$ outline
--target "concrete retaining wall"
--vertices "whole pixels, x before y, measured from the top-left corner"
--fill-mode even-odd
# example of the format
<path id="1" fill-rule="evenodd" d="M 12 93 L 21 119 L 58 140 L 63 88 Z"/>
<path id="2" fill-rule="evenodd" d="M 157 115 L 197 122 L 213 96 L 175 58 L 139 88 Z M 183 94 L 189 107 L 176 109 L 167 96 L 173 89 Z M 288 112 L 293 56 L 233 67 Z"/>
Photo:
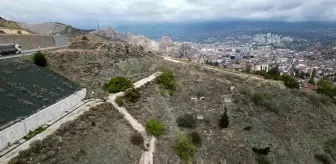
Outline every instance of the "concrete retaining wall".
<path id="1" fill-rule="evenodd" d="M 27 50 L 41 48 L 54 47 L 59 45 L 64 46 L 64 44 L 68 45 L 68 40 L 66 36 L 61 36 L 41 35 L 9 35 L 1 34 L 0 37 L 0 43 L 17 43 L 21 45 L 23 50 Z"/>
<path id="2" fill-rule="evenodd" d="M 54 37 L 56 46 L 58 47 L 61 46 L 67 46 L 69 43 L 68 37 L 60 35 L 55 35 Z"/>
<path id="3" fill-rule="evenodd" d="M 21 139 L 29 133 L 29 131 L 33 131 L 39 127 L 46 124 L 50 124 L 54 122 L 69 113 L 72 108 L 79 103 L 85 98 L 87 90 L 85 89 L 81 89 L 83 90 L 77 92 L 62 100 L 44 109 L 13 125 L 1 131 L 0 132 L 0 151 L 5 149 L 5 148 Z"/>

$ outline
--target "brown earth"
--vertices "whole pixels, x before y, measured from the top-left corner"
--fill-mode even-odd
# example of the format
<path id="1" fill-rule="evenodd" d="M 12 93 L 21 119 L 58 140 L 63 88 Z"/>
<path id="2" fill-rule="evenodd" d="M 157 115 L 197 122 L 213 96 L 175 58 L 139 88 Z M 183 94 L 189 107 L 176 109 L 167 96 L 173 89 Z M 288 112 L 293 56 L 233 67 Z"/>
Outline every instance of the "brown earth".
<path id="1" fill-rule="evenodd" d="M 61 126 L 59 130 L 44 140 L 31 144 L 31 148 L 25 152 L 20 152 L 20 156 L 12 160 L 9 164 L 17 164 L 21 163 L 30 164 L 35 164 L 39 163 L 48 164 L 89 164 L 98 163 L 102 164 L 104 163 L 108 164 L 115 163 L 117 164 L 122 163 L 137 163 L 141 156 L 142 148 L 130 144 L 130 137 L 135 133 L 123 118 L 124 117 L 115 110 L 111 104 L 107 103 L 92 108 L 87 112 L 74 121 Z"/>
<path id="2" fill-rule="evenodd" d="M 193 131 L 197 131 L 201 135 L 202 145 L 197 148 L 197 152 L 194 158 L 194 163 L 206 164 L 225 163 L 257 163 L 258 156 L 252 151 L 252 147 L 261 148 L 270 147 L 270 152 L 266 157 L 269 163 L 318 163 L 313 156 L 318 154 L 336 155 L 336 144 L 325 144 L 336 136 L 336 107 L 332 104 L 330 99 L 311 91 L 297 90 L 279 87 L 257 80 L 206 70 L 199 66 L 187 65 L 180 65 L 166 61 L 150 52 L 142 51 L 140 47 L 134 47 L 124 43 L 114 42 L 101 43 L 92 41 L 79 41 L 72 46 L 78 50 L 65 50 L 48 53 L 49 68 L 59 73 L 94 92 L 90 97 L 106 95 L 101 89 L 102 84 L 112 77 L 119 76 L 125 76 L 135 81 L 151 74 L 163 67 L 168 68 L 173 71 L 176 77 L 177 87 L 173 96 L 169 96 L 166 92 L 158 87 L 154 82 L 141 88 L 141 99 L 135 103 L 126 103 L 124 107 L 143 125 L 149 118 L 156 117 L 165 125 L 165 134 L 158 139 L 154 156 L 154 163 L 182 163 L 172 150 L 177 134 L 182 133 L 188 134 Z M 202 115 L 203 119 L 197 120 L 197 126 L 194 130 L 177 127 L 176 118 L 187 113 L 192 114 L 195 118 Z M 218 123 L 224 111 L 226 105 L 230 122 L 229 128 L 223 129 L 219 128 Z M 104 163 L 104 157 L 100 162 L 96 156 L 86 155 L 85 159 L 94 159 L 93 163 Z M 119 145 L 132 147 L 125 136 L 123 144 Z M 100 138 L 101 144 L 112 142 L 107 138 Z M 115 157 L 123 156 L 123 152 L 119 151 Z M 99 143 L 98 146 L 90 145 L 93 149 L 100 149 Z M 98 122 L 100 118 L 92 118 L 87 124 L 94 120 Z M 108 129 L 112 127 L 107 123 L 103 126 Z M 64 145 L 71 145 L 72 141 L 66 141 Z M 85 136 L 84 139 L 94 138 L 96 136 Z M 326 152 L 327 148 L 331 148 L 332 152 Z M 96 112 L 105 116 L 105 112 Z M 118 122 L 112 126 L 119 126 Z M 127 160 L 120 163 L 129 163 Z M 232 103 L 225 100 L 232 100 Z M 64 155 L 59 155 L 61 159 Z"/>

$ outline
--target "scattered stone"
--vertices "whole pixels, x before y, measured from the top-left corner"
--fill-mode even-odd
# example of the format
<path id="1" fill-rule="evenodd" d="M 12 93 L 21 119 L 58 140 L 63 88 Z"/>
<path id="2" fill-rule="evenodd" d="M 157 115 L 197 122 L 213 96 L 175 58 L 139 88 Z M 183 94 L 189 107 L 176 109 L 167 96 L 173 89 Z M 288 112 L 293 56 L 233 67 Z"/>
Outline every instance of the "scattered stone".
<path id="1" fill-rule="evenodd" d="M 205 97 L 203 96 L 199 98 L 201 99 L 199 100 L 205 100 Z"/>
<path id="2" fill-rule="evenodd" d="M 191 100 L 197 100 L 197 97 L 191 97 Z"/>
<path id="3" fill-rule="evenodd" d="M 204 119 L 203 115 L 197 115 L 197 119 L 199 120 L 203 120 Z"/>

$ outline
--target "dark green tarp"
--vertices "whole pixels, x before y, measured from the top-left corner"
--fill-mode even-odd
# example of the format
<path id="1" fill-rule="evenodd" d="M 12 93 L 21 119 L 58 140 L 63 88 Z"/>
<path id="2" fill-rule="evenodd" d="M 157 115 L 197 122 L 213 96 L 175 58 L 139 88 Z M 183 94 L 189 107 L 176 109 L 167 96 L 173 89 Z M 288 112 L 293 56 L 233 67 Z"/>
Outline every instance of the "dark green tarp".
<path id="1" fill-rule="evenodd" d="M 51 105 L 64 98 L 70 95 L 79 89 L 77 85 L 71 81 L 52 71 L 42 67 L 39 67 L 30 62 L 24 61 L 20 59 L 8 59 L 4 60 L 0 60 L 0 127 L 11 122 L 35 113 L 39 110 Z"/>

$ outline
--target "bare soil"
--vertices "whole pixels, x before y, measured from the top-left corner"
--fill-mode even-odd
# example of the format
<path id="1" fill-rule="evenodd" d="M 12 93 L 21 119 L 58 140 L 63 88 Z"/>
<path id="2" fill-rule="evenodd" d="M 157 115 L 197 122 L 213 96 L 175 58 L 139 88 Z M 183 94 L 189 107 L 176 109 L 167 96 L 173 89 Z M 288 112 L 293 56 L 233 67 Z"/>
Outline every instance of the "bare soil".
<path id="1" fill-rule="evenodd" d="M 127 103 L 125 106 L 132 115 L 143 124 L 152 117 L 155 117 L 164 123 L 166 130 L 163 136 L 159 137 L 156 146 L 156 152 L 154 156 L 154 163 L 182 163 L 173 151 L 173 146 L 178 133 L 183 133 L 187 135 L 196 130 L 201 136 L 203 144 L 198 148 L 193 163 L 244 163 L 248 164 L 255 163 L 258 156 L 252 151 L 252 147 L 263 148 L 270 147 L 271 151 L 266 158 L 272 163 L 319 163 L 314 158 L 314 154 L 323 154 L 326 141 L 332 139 L 336 134 L 336 108 L 328 99 L 313 92 L 302 91 L 273 86 L 262 82 L 258 83 L 254 80 L 241 78 L 205 70 L 201 68 L 177 65 L 170 65 L 170 69 L 176 74 L 177 88 L 173 96 L 163 95 L 158 85 L 154 84 L 141 88 L 141 99 L 135 103 Z M 187 113 L 195 117 L 203 115 L 203 120 L 197 120 L 197 127 L 193 129 L 179 128 L 176 123 L 177 117 Z M 218 125 L 221 116 L 224 112 L 227 105 L 230 127 L 222 130 Z M 253 100 L 254 93 L 262 93 L 267 104 L 256 105 Z M 225 103 L 225 99 L 231 99 L 232 103 Z M 243 130 L 250 125 L 251 130 Z M 202 100 L 196 97 L 205 96 Z"/>
<path id="2" fill-rule="evenodd" d="M 123 116 L 116 111 L 111 104 L 107 103 L 92 108 L 79 118 L 74 121 L 64 125 L 56 132 L 44 140 L 32 144 L 30 149 L 20 153 L 20 156 L 12 160 L 9 164 L 17 164 L 21 163 L 30 164 L 35 164 L 39 163 L 44 164 L 104 164 L 119 164 L 124 163 L 131 164 L 137 163 L 141 156 L 142 150 L 141 146 L 134 146 L 131 144 L 130 137 L 135 133 L 131 127 L 127 124 L 123 118 Z"/>

